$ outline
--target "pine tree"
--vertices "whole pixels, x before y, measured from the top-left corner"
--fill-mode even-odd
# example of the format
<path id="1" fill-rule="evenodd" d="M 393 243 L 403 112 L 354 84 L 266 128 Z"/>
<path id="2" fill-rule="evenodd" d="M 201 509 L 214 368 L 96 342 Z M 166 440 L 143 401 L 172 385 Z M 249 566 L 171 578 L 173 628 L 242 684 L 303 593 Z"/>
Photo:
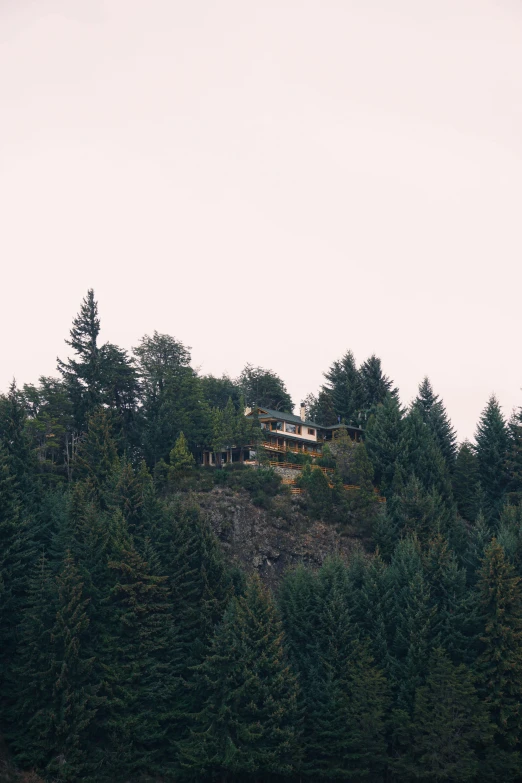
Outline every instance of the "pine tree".
<path id="1" fill-rule="evenodd" d="M 398 390 L 393 387 L 393 382 L 382 372 L 381 361 L 377 356 L 372 355 L 360 366 L 359 371 L 360 378 L 363 391 L 364 421 L 367 421 L 370 415 L 375 412 L 378 405 L 382 405 L 385 401 L 388 393 L 398 399 Z"/>
<path id="2" fill-rule="evenodd" d="M 220 546 L 208 523 L 195 507 L 188 505 L 171 511 L 161 539 L 160 555 L 164 572 L 168 575 L 178 625 L 182 630 L 181 642 L 183 646 L 183 673 L 188 674 L 189 667 L 200 663 L 210 641 L 215 626 L 220 620 L 232 593 L 230 574 L 225 564 Z"/>
<path id="3" fill-rule="evenodd" d="M 12 462 L 7 451 L 0 440 L 0 575 L 2 587 L 0 597 L 0 725 L 4 723 L 8 699 L 8 683 L 15 657 L 16 627 L 20 620 L 20 615 L 26 593 L 28 572 L 37 555 L 32 526 L 27 518 L 23 516 L 20 499 L 20 495 L 15 475 L 11 471 Z"/>
<path id="4" fill-rule="evenodd" d="M 409 725 L 409 737 L 408 748 L 402 757 L 393 764 L 400 780 L 459 781 L 475 781 L 480 768 L 480 748 L 491 741 L 492 730 L 487 713 L 476 692 L 473 677 L 464 665 L 454 666 L 442 647 L 434 650 L 430 658 L 426 683 L 416 689 L 413 717 Z"/>
<path id="5" fill-rule="evenodd" d="M 0 395 L 0 440 L 6 452 L 10 471 L 16 480 L 23 508 L 32 513 L 36 512 L 37 488 L 35 480 L 37 467 L 34 451 L 28 435 L 28 419 L 22 395 L 13 380 L 6 395 Z"/>
<path id="6" fill-rule="evenodd" d="M 479 630 L 478 607 L 475 593 L 467 590 L 465 569 L 460 567 L 456 555 L 450 548 L 447 539 L 438 533 L 430 542 L 424 557 L 425 574 L 430 590 L 430 598 L 434 613 L 432 625 L 432 643 L 445 649 L 454 663 L 472 663 L 476 657 Z"/>
<path id="7" fill-rule="evenodd" d="M 507 489 L 507 493 L 510 500 L 514 504 L 522 502 L 522 407 L 513 413 L 508 425 L 509 433 L 508 453 L 506 459 Z"/>
<path id="8" fill-rule="evenodd" d="M 433 625 L 434 611 L 431 600 L 429 586 L 424 575 L 418 542 L 413 538 L 402 540 L 397 547 L 388 572 L 388 577 L 394 600 L 388 620 L 388 631 L 390 635 L 390 674 L 396 689 L 398 707 L 409 714 L 413 705 L 415 688 L 422 684 L 426 673 L 427 660 L 429 656 Z"/>
<path id="9" fill-rule="evenodd" d="M 453 493 L 459 514 L 467 521 L 472 522 L 476 519 L 481 507 L 482 495 L 479 479 L 478 464 L 476 455 L 469 441 L 465 440 L 460 446 L 457 455 L 452 479 Z"/>
<path id="10" fill-rule="evenodd" d="M 78 477 L 87 481 L 102 507 L 110 506 L 111 498 L 112 483 L 117 467 L 117 446 L 113 436 L 110 417 L 105 410 L 100 408 L 92 414 L 88 421 L 88 428 L 78 450 L 75 462 L 75 467 Z"/>
<path id="11" fill-rule="evenodd" d="M 482 513 L 479 513 L 476 521 L 470 531 L 466 548 L 460 555 L 461 560 L 467 572 L 467 583 L 470 588 L 473 588 L 479 577 L 479 572 L 484 556 L 485 550 L 492 538 L 492 533 L 490 527 L 488 526 Z"/>
<path id="12" fill-rule="evenodd" d="M 196 716 L 191 736 L 180 747 L 182 766 L 194 775 L 219 775 L 225 780 L 228 775 L 259 782 L 273 776 L 290 776 L 299 764 L 299 718 L 297 706 L 298 689 L 296 679 L 284 658 L 282 626 L 273 601 L 256 576 L 249 583 L 245 596 L 233 599 L 214 637 L 208 657 L 198 668 L 197 676 L 202 681 L 206 699 L 202 709 Z"/>
<path id="13" fill-rule="evenodd" d="M 456 434 L 452 426 L 442 401 L 434 392 L 429 380 L 426 376 L 419 387 L 417 398 L 413 401 L 413 406 L 420 414 L 424 422 L 429 428 L 439 448 L 448 468 L 451 474 L 454 468 L 457 451 Z"/>
<path id="14" fill-rule="evenodd" d="M 482 650 L 476 664 L 479 688 L 495 728 L 496 745 L 503 751 L 511 753 L 517 749 L 522 739 L 522 713 L 520 707 L 522 699 L 522 600 L 520 580 L 497 541 L 493 539 L 486 549 L 479 575 L 478 589 L 480 594 L 483 629 L 481 640 Z"/>
<path id="15" fill-rule="evenodd" d="M 325 427 L 334 425 L 338 423 L 338 416 L 336 412 L 333 396 L 331 391 L 324 388 L 319 391 L 319 393 L 316 401 L 309 413 L 311 421 L 316 421 L 319 426 L 323 426 Z"/>
<path id="16" fill-rule="evenodd" d="M 405 446 L 404 459 L 407 476 L 415 475 L 428 492 L 436 490 L 443 499 L 449 503 L 453 502 L 450 476 L 446 462 L 429 425 L 424 422 L 422 416 L 417 407 L 412 407 L 405 419 L 404 426 L 404 440 Z"/>
<path id="17" fill-rule="evenodd" d="M 129 776 L 158 773 L 166 766 L 172 765 L 172 753 L 167 732 L 176 708 L 177 679 L 171 663 L 176 642 L 175 629 L 172 620 L 172 606 L 167 576 L 155 575 L 148 564 L 135 549 L 123 526 L 120 545 L 114 559 L 108 564 L 116 579 L 110 595 L 108 620 L 101 655 L 106 681 L 104 692 L 107 701 L 104 713 L 104 759 L 103 780 L 127 780 Z"/>
<path id="18" fill-rule="evenodd" d="M 98 338 L 100 330 L 100 322 L 97 303 L 94 298 L 94 289 L 89 289 L 81 305 L 80 312 L 73 321 L 73 325 L 70 332 L 70 340 L 65 341 L 76 353 L 77 359 L 69 359 L 65 362 L 58 359 L 58 368 L 68 388 L 71 399 L 73 403 L 75 420 L 77 429 L 81 430 L 85 427 L 89 416 L 102 401 L 100 350 L 98 344 Z"/>
<path id="19" fill-rule="evenodd" d="M 507 426 L 499 404 L 496 398 L 492 396 L 482 414 L 476 432 L 476 451 L 480 484 L 484 493 L 484 511 L 489 521 L 496 521 L 499 515 L 504 502 L 508 479 L 505 468 L 509 445 L 509 438 Z"/>
<path id="20" fill-rule="evenodd" d="M 99 694 L 99 686 L 93 680 L 94 660 L 85 655 L 84 643 L 89 623 L 86 611 L 88 602 L 83 595 L 83 585 L 72 556 L 68 553 L 56 583 L 57 592 L 54 599 L 55 618 L 49 629 L 35 613 L 36 607 L 42 613 L 44 621 L 49 617 L 49 610 L 41 606 L 41 600 L 34 595 L 25 621 L 24 646 L 21 652 L 23 681 L 21 713 L 28 716 L 26 741 L 19 744 L 19 760 L 25 764 L 34 764 L 65 781 L 83 780 L 96 766 L 96 747 L 92 743 L 96 716 L 102 700 Z M 48 602 L 53 594 L 49 589 L 45 565 L 42 560 L 39 586 Z"/>
<path id="21" fill-rule="evenodd" d="M 358 421 L 359 412 L 364 405 L 364 394 L 361 379 L 352 352 L 348 350 L 340 360 L 334 362 L 328 371 L 324 374 L 327 382 L 323 389 L 331 394 L 335 412 L 342 422 L 349 424 Z"/>
<path id="22" fill-rule="evenodd" d="M 179 473 L 189 470 L 195 466 L 195 460 L 188 448 L 187 442 L 184 436 L 183 432 L 181 432 L 169 456 L 171 468 L 169 472 L 169 476 L 171 480 L 176 478 Z"/>
<path id="23" fill-rule="evenodd" d="M 375 415 L 370 418 L 366 430 L 365 443 L 369 458 L 374 468 L 376 483 L 381 493 L 387 497 L 392 495 L 397 471 L 402 469 L 405 457 L 405 449 L 403 412 L 394 396 L 388 395 L 384 403 L 378 407 Z"/>

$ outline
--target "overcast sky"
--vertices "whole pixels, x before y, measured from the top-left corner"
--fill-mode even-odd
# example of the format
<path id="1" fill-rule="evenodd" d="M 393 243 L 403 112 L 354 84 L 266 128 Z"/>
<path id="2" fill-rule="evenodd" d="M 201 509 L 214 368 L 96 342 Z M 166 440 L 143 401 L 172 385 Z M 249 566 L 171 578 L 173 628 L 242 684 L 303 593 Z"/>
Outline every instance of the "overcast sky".
<path id="1" fill-rule="evenodd" d="M 426 373 L 443 399 L 461 438 L 470 437 L 489 395 L 495 391 L 507 415 L 522 402 L 522 2 L 518 0 L 337 0 L 0 0 L 0 256 L 2 267 L 0 388 L 4 390 L 14 375 L 20 385 L 55 372 L 56 356 L 67 354 L 63 341 L 88 287 L 94 287 L 100 308 L 103 338 L 128 349 L 153 329 L 171 334 L 192 347 L 194 363 L 206 373 L 237 375 L 247 361 L 276 370 L 285 380 L 295 402 L 320 386 L 323 371 L 349 348 L 360 362 L 375 352 L 408 403 Z"/>

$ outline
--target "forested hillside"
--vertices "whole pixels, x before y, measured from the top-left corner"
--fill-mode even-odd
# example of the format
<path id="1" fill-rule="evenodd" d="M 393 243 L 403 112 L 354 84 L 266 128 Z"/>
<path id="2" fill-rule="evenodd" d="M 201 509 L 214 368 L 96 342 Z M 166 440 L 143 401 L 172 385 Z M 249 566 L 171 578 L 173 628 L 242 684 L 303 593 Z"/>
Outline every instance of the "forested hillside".
<path id="1" fill-rule="evenodd" d="M 282 379 L 270 370 L 247 365 L 238 379 L 200 375 L 191 365 L 190 349 L 168 334 L 145 335 L 131 353 L 111 343 L 99 344 L 100 320 L 93 291 L 89 291 L 74 321 L 54 377 L 41 377 L 38 384 L 12 385 L 0 399 L 0 773 L 6 781 L 165 781 L 274 783 L 278 781 L 520 781 L 522 771 L 522 409 L 507 422 L 495 397 L 486 402 L 473 442 L 458 443 L 447 411 L 426 377 L 408 408 L 375 355 L 358 367 L 350 350 L 325 371 L 323 385 L 306 399 L 307 416 L 321 425 L 352 422 L 365 428 L 362 444 L 342 435 L 314 462 L 304 457 L 296 496 L 264 458 L 259 421 L 244 417 L 246 405 L 292 411 L 293 403 Z M 219 452 L 231 444 L 256 444 L 256 466 L 201 467 L 198 463 L 203 446 Z M 231 515 L 241 506 L 241 514 L 262 521 L 268 555 L 240 558 L 246 526 L 235 526 Z M 293 540 L 295 565 L 269 574 L 277 543 Z"/>

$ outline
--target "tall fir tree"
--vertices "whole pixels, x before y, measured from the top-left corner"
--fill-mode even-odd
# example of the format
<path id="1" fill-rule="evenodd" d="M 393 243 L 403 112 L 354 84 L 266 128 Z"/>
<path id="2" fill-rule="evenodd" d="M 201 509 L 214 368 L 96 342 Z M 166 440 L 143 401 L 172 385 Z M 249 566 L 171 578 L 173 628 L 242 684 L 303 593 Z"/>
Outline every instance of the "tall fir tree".
<path id="1" fill-rule="evenodd" d="M 216 631 L 209 654 L 197 670 L 197 675 L 202 681 L 206 697 L 203 707 L 197 715 L 190 735 L 180 746 L 182 766 L 194 776 L 219 776 L 223 779 L 247 779 L 260 782 L 277 776 L 288 777 L 299 767 L 299 717 L 297 704 L 298 692 L 297 681 L 284 657 L 282 626 L 272 599 L 257 577 L 250 580 L 244 596 L 232 600 L 221 624 Z"/>
<path id="2" fill-rule="evenodd" d="M 514 411 L 508 425 L 509 437 L 508 448 L 505 467 L 507 476 L 507 485 L 506 489 L 508 497 L 511 503 L 518 503 L 522 502 L 522 408 L 517 409 L 519 410 Z"/>
<path id="3" fill-rule="evenodd" d="M 475 437 L 476 443 L 475 450 L 477 458 L 479 478 L 484 495 L 484 511 L 489 521 L 497 521 L 504 501 L 508 482 L 508 477 L 506 473 L 506 459 L 508 454 L 509 442 L 508 429 L 499 404 L 495 396 L 491 396 L 486 407 L 482 413 L 477 428 Z"/>
<path id="4" fill-rule="evenodd" d="M 25 765 L 35 765 L 65 781 L 79 781 L 90 777 L 96 768 L 98 760 L 98 752 L 94 738 L 95 722 L 102 699 L 99 694 L 100 688 L 94 677 L 94 660 L 85 654 L 85 640 L 89 622 L 86 610 L 88 603 L 83 594 L 83 584 L 71 554 L 67 553 L 60 573 L 56 578 L 56 592 L 50 588 L 44 560 L 39 563 L 40 574 L 36 583 L 48 606 L 42 606 L 42 598 L 33 594 L 23 628 L 20 671 L 23 685 L 20 694 L 20 715 L 27 715 L 27 733 L 23 742 L 15 742 L 19 760 Z M 49 601 L 53 610 L 54 622 L 50 622 Z"/>
<path id="5" fill-rule="evenodd" d="M 67 386 L 73 404 L 75 421 L 77 429 L 81 431 L 86 425 L 89 416 L 102 401 L 100 349 L 98 343 L 100 328 L 100 322 L 97 302 L 95 301 L 93 289 L 89 289 L 81 305 L 80 311 L 74 320 L 70 333 L 70 339 L 64 342 L 74 350 L 77 358 L 64 361 L 58 359 L 58 368 Z"/>
<path id="6" fill-rule="evenodd" d="M 459 446 L 452 478 L 453 493 L 457 506 L 458 512 L 466 521 L 471 522 L 475 521 L 481 508 L 482 500 L 482 492 L 479 479 L 479 474 L 477 457 L 470 442 L 466 440 Z"/>
<path id="7" fill-rule="evenodd" d="M 520 773 L 519 749 L 522 738 L 522 713 L 520 706 L 522 699 L 522 598 L 520 580 L 498 542 L 494 538 L 486 549 L 479 575 L 478 589 L 480 598 L 483 629 L 481 640 L 481 651 L 476 663 L 479 688 L 483 700 L 488 709 L 495 731 L 496 754 L 493 763 L 498 765 L 498 772 L 504 775 L 503 779 L 511 779 L 511 775 Z"/>
<path id="8" fill-rule="evenodd" d="M 375 471 L 375 481 L 382 494 L 387 497 L 392 495 L 396 484 L 397 477 L 403 476 L 404 472 L 405 448 L 406 450 L 403 411 L 398 402 L 392 395 L 388 395 L 382 405 L 378 406 L 376 413 L 369 420 L 366 431 L 365 440 L 366 449 Z"/>
<path id="9" fill-rule="evenodd" d="M 367 421 L 370 415 L 375 412 L 377 406 L 384 403 L 388 394 L 390 394 L 398 400 L 398 390 L 394 387 L 391 379 L 383 373 L 380 359 L 376 356 L 372 355 L 360 366 L 359 371 L 363 393 L 363 423 Z"/>
<path id="10" fill-rule="evenodd" d="M 423 420 L 428 426 L 439 448 L 446 463 L 448 469 L 452 474 L 457 453 L 456 433 L 452 426 L 442 400 L 434 393 L 430 380 L 426 376 L 419 387 L 418 394 L 412 405 L 420 414 Z"/>
<path id="11" fill-rule="evenodd" d="M 425 684 L 416 689 L 412 721 L 408 722 L 407 745 L 401 755 L 392 765 L 398 780 L 405 781 L 427 780 L 432 781 L 450 781 L 457 783 L 482 779 L 478 776 L 481 765 L 481 748 L 491 742 L 492 730 L 487 713 L 476 692 L 473 677 L 463 664 L 455 666 L 442 648 L 436 648 L 431 655 Z"/>
<path id="12" fill-rule="evenodd" d="M 364 404 L 364 393 L 360 375 L 357 369 L 354 357 L 351 351 L 347 351 L 340 360 L 336 360 L 324 375 L 327 382 L 323 389 L 331 394 L 336 416 L 344 423 L 348 424 L 358 422 L 359 413 Z"/>

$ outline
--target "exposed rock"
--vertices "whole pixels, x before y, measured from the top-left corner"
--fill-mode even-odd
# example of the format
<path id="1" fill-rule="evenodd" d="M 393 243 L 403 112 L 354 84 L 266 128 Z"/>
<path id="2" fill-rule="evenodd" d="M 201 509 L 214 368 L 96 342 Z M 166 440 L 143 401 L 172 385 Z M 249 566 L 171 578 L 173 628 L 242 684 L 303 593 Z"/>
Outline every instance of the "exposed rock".
<path id="1" fill-rule="evenodd" d="M 336 553 L 346 557 L 355 544 L 355 539 L 342 536 L 334 525 L 311 520 L 299 511 L 300 498 L 276 497 L 270 511 L 254 506 L 247 491 L 233 492 L 229 490 L 216 488 L 211 492 L 197 494 L 197 502 L 221 541 L 228 560 L 240 566 L 247 572 L 258 571 L 264 581 L 273 586 L 277 584 L 286 568 L 301 562 L 319 567 L 327 556 Z"/>

